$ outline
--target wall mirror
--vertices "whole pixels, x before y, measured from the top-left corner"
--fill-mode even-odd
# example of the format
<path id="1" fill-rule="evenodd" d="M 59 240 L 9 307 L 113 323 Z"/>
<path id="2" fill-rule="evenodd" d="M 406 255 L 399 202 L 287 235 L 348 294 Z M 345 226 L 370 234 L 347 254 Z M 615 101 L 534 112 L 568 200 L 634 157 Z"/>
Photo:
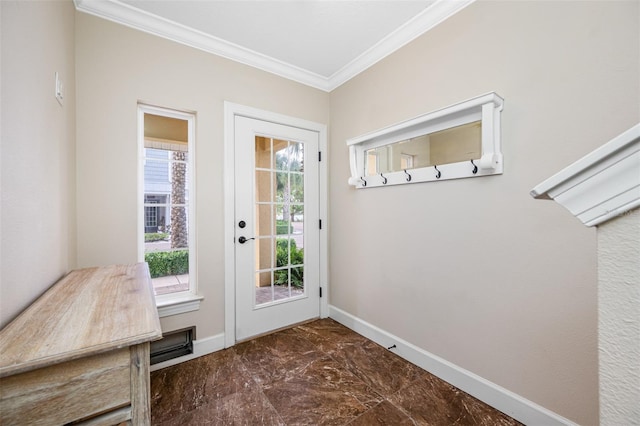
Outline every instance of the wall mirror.
<path id="1" fill-rule="evenodd" d="M 471 123 L 396 142 L 376 148 L 369 149 L 364 151 L 366 176 L 370 176 L 387 173 L 472 160 L 481 158 L 481 121 L 476 121 Z"/>
<path id="2" fill-rule="evenodd" d="M 362 188 L 500 174 L 503 172 L 500 133 L 500 115 L 504 100 L 493 92 L 413 119 L 346 141 L 349 147 L 351 174 L 349 184 Z"/>

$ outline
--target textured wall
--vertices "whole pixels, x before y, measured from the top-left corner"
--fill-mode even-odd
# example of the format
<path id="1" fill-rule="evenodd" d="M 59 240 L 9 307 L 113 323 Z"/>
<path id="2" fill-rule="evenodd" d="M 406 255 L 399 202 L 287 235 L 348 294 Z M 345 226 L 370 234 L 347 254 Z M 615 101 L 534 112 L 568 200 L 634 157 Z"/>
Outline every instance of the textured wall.
<path id="1" fill-rule="evenodd" d="M 477 1 L 331 93 L 330 164 L 330 303 L 337 307 L 582 425 L 598 424 L 597 247 L 596 230 L 584 226 L 557 203 L 534 200 L 528 193 L 534 186 L 640 121 L 640 3 L 599 1 L 571 2 L 518 1 Z M 503 175 L 357 190 L 347 184 L 349 173 L 347 139 L 489 92 L 494 90 L 505 99 L 502 130 L 505 169 Z"/>
<path id="2" fill-rule="evenodd" d="M 640 425 L 640 209 L 636 209 L 598 227 L 599 331 L 600 401 L 600 420 L 602 426 L 633 425 Z"/>

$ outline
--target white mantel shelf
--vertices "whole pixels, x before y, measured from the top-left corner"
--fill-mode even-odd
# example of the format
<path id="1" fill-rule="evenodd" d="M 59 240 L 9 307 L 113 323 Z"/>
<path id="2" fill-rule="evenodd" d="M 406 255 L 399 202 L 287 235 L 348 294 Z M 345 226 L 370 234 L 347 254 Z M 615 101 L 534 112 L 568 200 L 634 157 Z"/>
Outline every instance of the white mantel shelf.
<path id="1" fill-rule="evenodd" d="M 566 208 L 587 226 L 595 226 L 640 206 L 640 123 L 639 123 L 541 183 L 530 192 L 535 199 L 553 199 Z"/>

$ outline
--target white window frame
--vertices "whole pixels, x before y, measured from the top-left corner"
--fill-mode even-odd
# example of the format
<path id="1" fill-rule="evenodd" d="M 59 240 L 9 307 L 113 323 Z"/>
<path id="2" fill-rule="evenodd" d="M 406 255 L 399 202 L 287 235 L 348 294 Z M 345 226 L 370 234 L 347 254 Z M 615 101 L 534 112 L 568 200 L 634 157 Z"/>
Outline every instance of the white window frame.
<path id="1" fill-rule="evenodd" d="M 349 148 L 351 176 L 347 182 L 358 189 L 403 184 L 503 174 L 503 158 L 501 148 L 501 115 L 504 99 L 492 92 L 373 132 L 350 139 L 346 142 Z M 467 161 L 386 173 L 373 176 L 366 176 L 366 151 L 421 136 L 471 123 L 478 121 L 482 122 L 481 141 L 481 157 L 472 161 Z"/>
<path id="2" fill-rule="evenodd" d="M 187 148 L 188 152 L 187 173 L 188 198 L 187 203 L 189 246 L 189 290 L 155 296 L 156 303 L 160 317 L 168 316 L 198 310 L 203 297 L 198 295 L 197 274 L 196 227 L 195 166 L 195 113 L 165 108 L 139 103 L 138 108 L 138 209 L 138 262 L 144 262 L 145 255 L 144 234 L 145 217 L 144 188 L 145 139 L 144 132 L 144 114 L 150 114 L 169 117 L 187 121 L 188 130 L 187 135 Z"/>

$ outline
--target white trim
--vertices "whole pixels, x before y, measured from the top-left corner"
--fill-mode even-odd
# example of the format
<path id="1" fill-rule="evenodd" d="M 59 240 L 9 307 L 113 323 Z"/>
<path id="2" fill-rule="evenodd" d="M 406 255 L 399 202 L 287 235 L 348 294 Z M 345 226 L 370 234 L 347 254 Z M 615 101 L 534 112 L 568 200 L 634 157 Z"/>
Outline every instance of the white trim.
<path id="1" fill-rule="evenodd" d="M 149 371 L 154 371 L 175 365 L 206 355 L 219 351 L 225 348 L 224 342 L 225 340 L 224 332 L 210 337 L 193 341 L 193 346 L 194 352 L 191 354 L 168 360 L 151 366 Z"/>
<path id="2" fill-rule="evenodd" d="M 331 76 L 326 77 L 238 45 L 141 10 L 116 0 L 73 0 L 77 10 L 198 49 L 275 74 L 294 81 L 328 92 L 333 90 L 464 8 L 476 0 L 438 0 L 405 24 L 390 34 Z"/>
<path id="3" fill-rule="evenodd" d="M 224 170 L 223 174 L 224 186 L 224 236 L 225 300 L 225 348 L 232 347 L 235 343 L 235 240 L 234 242 L 235 234 L 235 200 L 234 196 L 235 190 L 235 154 L 234 150 L 235 132 L 235 106 L 225 101 L 224 106 Z"/>
<path id="4" fill-rule="evenodd" d="M 199 310 L 200 306 L 200 302 L 204 299 L 202 296 L 194 295 L 195 294 L 180 292 L 182 293 L 174 293 L 172 298 L 164 299 L 156 302 L 159 317 L 165 317 Z M 158 298 L 156 295 L 156 301 Z"/>
<path id="5" fill-rule="evenodd" d="M 144 168 L 145 164 L 144 145 L 144 115 L 146 111 L 140 107 L 140 102 L 137 108 L 137 151 L 138 157 L 136 162 L 137 172 L 137 202 L 136 206 L 137 212 L 137 232 L 136 236 L 137 246 L 137 253 L 138 261 L 144 261 L 145 244 L 143 236 L 141 239 L 141 234 L 144 235 L 145 224 L 144 199 Z"/>
<path id="6" fill-rule="evenodd" d="M 530 195 L 539 199 L 553 199 L 567 209 L 587 226 L 595 226 L 640 206 L 640 124 L 637 124 L 533 188 Z"/>
<path id="7" fill-rule="evenodd" d="M 474 2 L 476 0 L 437 0 L 419 14 L 384 38 L 331 76 L 328 80 L 328 92 L 333 90 L 351 79 L 402 47 L 420 36 Z"/>
<path id="8" fill-rule="evenodd" d="M 137 105 L 138 147 L 138 184 L 137 188 L 138 194 L 137 218 L 138 224 L 138 261 L 145 262 L 144 229 L 145 224 L 144 209 L 144 163 L 145 159 L 144 150 L 144 115 L 148 113 L 187 121 L 188 181 L 189 202 L 187 206 L 188 212 L 189 258 L 189 290 L 156 296 L 156 302 L 160 317 L 193 311 L 199 309 L 200 302 L 203 298 L 198 296 L 196 238 L 197 234 L 196 207 L 197 200 L 196 193 L 196 137 L 195 128 L 196 112 L 161 107 L 148 104 L 139 101 Z"/>
<path id="9" fill-rule="evenodd" d="M 323 289 L 323 296 L 320 300 L 320 317 L 325 319 L 329 314 L 328 299 L 328 261 L 327 230 L 328 226 L 327 187 L 327 125 L 225 101 L 224 106 L 224 204 L 225 302 L 225 347 L 232 347 L 235 343 L 235 256 L 231 255 L 235 252 L 234 234 L 235 226 L 235 171 L 234 166 L 235 162 L 234 153 L 235 136 L 234 123 L 236 116 L 240 116 L 299 128 L 319 132 L 319 148 L 322 153 L 323 159 L 319 165 L 320 217 L 323 224 L 320 234 L 320 285 Z"/>
<path id="10" fill-rule="evenodd" d="M 322 292 L 322 296 L 320 304 L 320 318 L 327 318 L 329 315 L 329 277 L 328 254 L 328 227 L 329 223 L 328 206 L 328 157 L 329 159 L 327 129 L 327 125 L 320 125 L 318 130 L 319 134 L 319 148 L 322 158 L 319 165 L 319 197 L 320 207 L 319 216 L 322 223 L 322 228 L 320 231 L 320 240 L 319 255 L 320 259 L 319 272 L 319 284 Z"/>
<path id="11" fill-rule="evenodd" d="M 576 425 L 573 422 L 512 392 L 450 362 L 412 344 L 334 306 L 330 306 L 330 317 L 338 322 L 384 347 L 388 347 L 395 344 L 394 353 L 480 400 L 501 411 L 515 419 L 527 425 L 544 425 L 548 426 L 561 425 Z"/>

